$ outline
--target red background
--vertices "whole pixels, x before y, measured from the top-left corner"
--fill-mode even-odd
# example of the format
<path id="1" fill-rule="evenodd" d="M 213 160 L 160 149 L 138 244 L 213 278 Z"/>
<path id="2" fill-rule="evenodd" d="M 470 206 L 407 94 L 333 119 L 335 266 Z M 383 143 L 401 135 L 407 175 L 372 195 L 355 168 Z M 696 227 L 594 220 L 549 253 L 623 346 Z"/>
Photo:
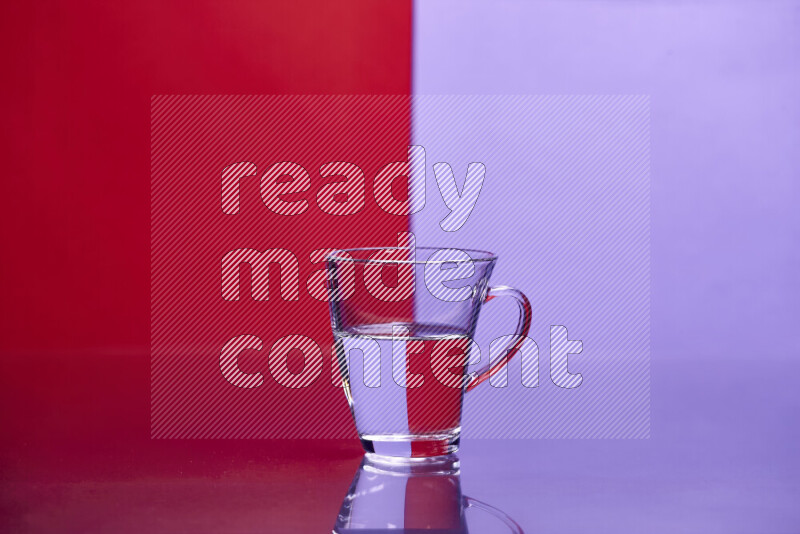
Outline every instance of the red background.
<path id="1" fill-rule="evenodd" d="M 2 392 L 3 416 L 4 467 L 11 469 L 21 448 L 65 447 L 65 440 L 93 446 L 148 436 L 149 379 L 149 99 L 156 94 L 408 94 L 410 87 L 411 8 L 408 1 L 368 0 L 337 3 L 292 0 L 284 2 L 66 2 L 3 3 L 1 39 L 4 52 L 6 105 L 3 146 L 6 165 L 2 272 Z"/>
<path id="2" fill-rule="evenodd" d="M 323 262 L 310 260 L 312 250 L 398 244 L 398 232 L 408 231 L 408 217 L 383 212 L 375 199 L 382 194 L 372 183 L 382 167 L 407 158 L 409 99 L 407 95 L 262 96 L 160 97 L 154 99 L 152 121 L 151 253 L 151 436 L 159 438 L 199 437 L 240 438 L 357 438 L 341 384 L 341 377 L 331 353 L 333 340 L 328 302 L 311 297 L 311 288 L 320 288 L 320 283 L 306 281 L 325 266 Z M 363 205 L 356 213 L 330 215 L 326 185 L 343 179 L 337 175 L 322 177 L 319 170 L 326 162 L 352 162 L 363 171 Z M 279 251 L 290 260 L 268 267 L 267 298 L 259 294 L 261 270 L 256 262 L 239 264 L 238 299 L 223 300 L 221 267 L 228 252 L 239 251 Z M 260 180 L 275 163 L 294 162 L 307 176 L 307 190 L 281 195 L 302 213 L 277 213 L 264 204 L 258 192 L 273 189 L 268 178 Z M 233 353 L 241 373 L 260 374 L 264 383 L 252 388 L 237 387 L 227 381 L 220 370 L 223 345 L 241 336 L 255 336 L 263 344 L 260 349 Z M 255 175 L 239 179 L 240 212 L 231 215 L 221 210 L 221 170 L 243 159 L 257 166 Z M 304 340 L 305 347 L 280 356 L 275 344 L 290 334 Z M 296 380 L 309 379 L 302 387 L 291 388 L 277 381 L 287 368 Z M 360 193 L 341 194 L 352 209 Z M 395 304 L 411 313 L 408 301 Z M 292 264 L 300 273 L 292 277 Z M 359 184 L 352 176 L 347 185 Z"/>

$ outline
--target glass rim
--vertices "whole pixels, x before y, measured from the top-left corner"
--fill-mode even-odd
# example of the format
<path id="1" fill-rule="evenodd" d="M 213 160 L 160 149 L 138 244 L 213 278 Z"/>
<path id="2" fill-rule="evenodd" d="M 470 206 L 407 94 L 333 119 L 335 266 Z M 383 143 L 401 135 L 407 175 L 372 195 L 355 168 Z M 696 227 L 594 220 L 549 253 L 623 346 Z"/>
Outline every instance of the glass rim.
<path id="1" fill-rule="evenodd" d="M 433 247 L 429 246 L 413 247 L 385 247 L 363 247 L 344 249 L 338 249 L 331 252 L 325 256 L 325 261 L 360 263 L 414 264 L 432 264 L 459 263 L 463 264 L 467 263 L 490 262 L 497 260 L 498 256 L 491 252 L 483 250 L 453 247 Z M 375 252 L 383 250 L 395 251 L 398 250 L 425 250 L 429 251 L 452 250 L 456 250 L 464 252 L 471 256 L 469 260 L 450 259 L 436 260 L 402 259 L 390 259 L 356 258 L 353 253 L 375 251 Z M 340 253 L 348 253 L 350 257 L 340 256 L 336 255 Z M 479 258 L 471 257 L 478 254 Z"/>

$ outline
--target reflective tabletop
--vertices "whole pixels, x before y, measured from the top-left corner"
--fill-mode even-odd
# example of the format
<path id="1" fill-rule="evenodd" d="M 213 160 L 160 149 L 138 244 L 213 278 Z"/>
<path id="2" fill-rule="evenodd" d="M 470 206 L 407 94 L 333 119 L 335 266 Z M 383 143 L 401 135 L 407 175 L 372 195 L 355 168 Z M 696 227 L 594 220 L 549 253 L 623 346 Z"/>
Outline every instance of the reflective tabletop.
<path id="1" fill-rule="evenodd" d="M 304 532 L 312 533 L 384 531 L 389 528 L 434 532 L 513 532 L 513 524 L 526 533 L 678 532 L 727 533 L 797 533 L 800 526 L 800 433 L 796 424 L 800 395 L 791 382 L 800 366 L 788 360 L 761 367 L 778 369 L 766 387 L 750 361 L 700 362 L 681 356 L 652 359 L 652 438 L 644 440 L 465 440 L 457 456 L 457 471 L 420 476 L 369 468 L 357 440 L 150 440 L 147 359 L 136 355 L 66 357 L 28 355 L 3 362 L 2 522 L 5 532 Z M 47 388 L 64 403 L 36 402 L 36 388 Z M 9 377 L 34 376 L 39 369 L 39 382 L 23 382 Z M 125 377 L 114 384 L 107 376 Z M 25 399 L 25 411 L 14 409 Z"/>

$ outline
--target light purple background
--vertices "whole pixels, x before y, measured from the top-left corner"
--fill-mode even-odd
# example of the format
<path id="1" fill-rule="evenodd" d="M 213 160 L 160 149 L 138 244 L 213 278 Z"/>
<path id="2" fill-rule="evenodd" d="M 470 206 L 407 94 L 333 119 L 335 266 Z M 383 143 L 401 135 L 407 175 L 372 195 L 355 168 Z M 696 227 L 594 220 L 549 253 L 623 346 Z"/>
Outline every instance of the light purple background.
<path id="1" fill-rule="evenodd" d="M 480 438 L 648 438 L 650 429 L 649 363 L 650 335 L 650 98 L 642 95 L 512 95 L 438 96 L 416 95 L 412 102 L 412 141 L 426 151 L 425 208 L 413 215 L 411 227 L 420 245 L 488 249 L 500 256 L 489 284 L 510 285 L 524 292 L 531 302 L 533 320 L 528 337 L 530 350 L 538 350 L 538 388 L 523 386 L 521 356 L 514 358 L 500 381 L 499 376 L 467 396 L 462 436 Z M 468 165 L 478 161 L 486 168 L 482 189 L 468 220 L 457 231 L 445 232 L 439 224 L 449 213 L 432 168 L 436 162 L 447 162 L 462 190 Z M 518 318 L 517 305 L 500 298 L 483 306 L 475 338 L 483 360 L 489 357 L 491 340 L 514 333 Z M 565 327 L 578 353 L 558 356 L 551 348 L 551 328 Z M 567 365 L 571 378 L 559 373 Z"/>
<path id="2" fill-rule="evenodd" d="M 414 93 L 419 94 L 649 94 L 651 98 L 652 294 L 651 321 L 651 438 L 647 440 L 578 440 L 466 441 L 462 448 L 464 493 L 499 506 L 531 532 L 800 532 L 800 433 L 797 422 L 800 414 L 798 280 L 800 270 L 797 182 L 800 166 L 800 5 L 796 2 L 667 2 L 599 1 L 535 2 L 426 0 L 415 2 Z M 523 286 L 530 275 L 521 267 L 502 276 L 504 283 Z M 487 232 L 485 238 L 503 246 L 504 234 Z"/>

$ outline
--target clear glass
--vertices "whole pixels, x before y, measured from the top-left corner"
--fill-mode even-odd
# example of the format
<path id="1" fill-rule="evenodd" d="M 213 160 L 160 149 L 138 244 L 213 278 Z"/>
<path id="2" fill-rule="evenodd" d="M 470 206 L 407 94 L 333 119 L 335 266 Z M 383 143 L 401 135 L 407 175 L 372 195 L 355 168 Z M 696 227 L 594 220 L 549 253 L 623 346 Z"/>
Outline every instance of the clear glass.
<path id="1" fill-rule="evenodd" d="M 457 451 L 460 434 L 463 395 L 498 371 L 514 355 L 530 327 L 531 311 L 527 298 L 519 291 L 505 287 L 490 288 L 488 284 L 497 256 L 485 251 L 417 247 L 413 248 L 391 247 L 340 250 L 328 255 L 327 262 L 331 317 L 337 356 L 345 391 L 361 442 L 367 452 L 402 459 L 423 460 Z M 507 356 L 490 365 L 487 361 L 474 372 L 467 368 L 475 360 L 472 340 L 483 303 L 500 296 L 510 297 L 519 304 L 520 316 L 514 332 L 517 336 L 506 351 Z"/>
<path id="2" fill-rule="evenodd" d="M 360 465 L 335 522 L 333 534 L 392 532 L 396 533 L 431 532 L 454 534 L 465 534 L 469 531 L 466 511 L 474 507 L 492 515 L 513 534 L 522 534 L 522 529 L 505 513 L 487 504 L 463 495 L 461 489 L 459 460 L 454 455 L 442 461 L 417 464 L 398 464 L 394 462 L 382 462 L 381 457 L 367 454 Z"/>

